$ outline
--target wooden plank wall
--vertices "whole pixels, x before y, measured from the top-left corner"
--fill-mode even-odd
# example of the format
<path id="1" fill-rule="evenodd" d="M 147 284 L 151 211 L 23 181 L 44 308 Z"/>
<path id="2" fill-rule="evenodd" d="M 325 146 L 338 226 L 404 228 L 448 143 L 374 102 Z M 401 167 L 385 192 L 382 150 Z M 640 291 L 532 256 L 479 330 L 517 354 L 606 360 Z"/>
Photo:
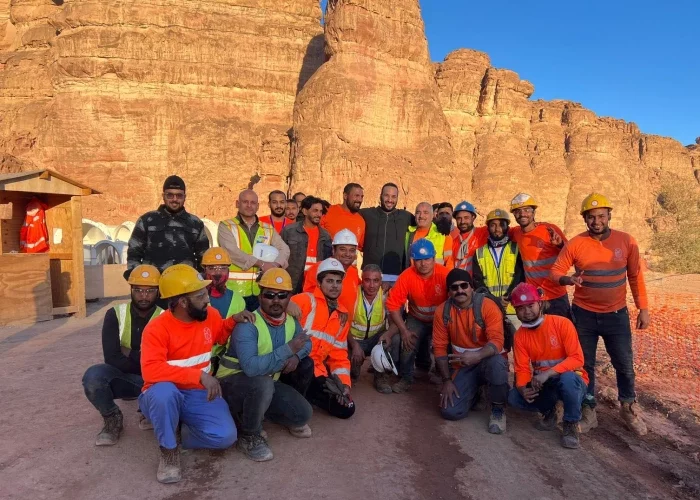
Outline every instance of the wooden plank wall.
<path id="1" fill-rule="evenodd" d="M 25 254 L 7 255 L 0 255 L 0 325 L 14 325 L 31 324 L 38 321 L 45 321 L 53 318 L 52 312 L 53 308 L 49 268 L 49 256 L 44 254 L 29 255 Z"/>
<path id="2" fill-rule="evenodd" d="M 54 307 L 67 307 L 75 305 L 73 289 L 75 285 L 73 263 L 73 246 L 71 202 L 63 197 L 56 197 L 49 194 L 48 199 L 49 208 L 46 212 L 46 217 L 50 248 L 49 252 L 53 302 Z M 60 243 L 55 243 L 54 234 L 57 229 L 61 229 L 62 237 Z"/>
<path id="3" fill-rule="evenodd" d="M 23 224 L 25 217 L 27 203 L 31 200 L 32 195 L 28 193 L 17 193 L 0 191 L 0 203 L 4 204 L 11 202 L 13 206 L 12 209 L 12 218 L 8 220 L 0 220 L 0 254 L 14 252 L 19 252 L 20 248 L 19 244 L 20 240 L 20 230 Z"/>

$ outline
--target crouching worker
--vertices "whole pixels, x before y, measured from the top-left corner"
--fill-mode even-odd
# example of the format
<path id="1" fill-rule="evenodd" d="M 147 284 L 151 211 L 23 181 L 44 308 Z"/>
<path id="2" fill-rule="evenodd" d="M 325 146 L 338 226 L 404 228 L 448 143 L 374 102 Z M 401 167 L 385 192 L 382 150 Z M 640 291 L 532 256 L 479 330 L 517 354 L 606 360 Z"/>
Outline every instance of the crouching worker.
<path id="1" fill-rule="evenodd" d="M 169 309 L 149 323 L 144 332 L 141 350 L 141 364 L 145 387 L 139 398 L 139 406 L 144 415 L 152 422 L 156 439 L 160 446 L 160 462 L 156 478 L 163 483 L 173 483 L 181 480 L 179 445 L 186 448 L 226 449 L 236 441 L 236 429 L 227 404 L 221 396 L 219 381 L 210 374 L 212 345 L 217 343 L 225 346 L 238 316 L 223 320 L 217 310 L 209 306 L 207 287 L 211 282 L 202 278 L 193 267 L 183 264 L 178 264 L 165 269 L 159 281 L 160 296 L 168 300 Z M 179 423 L 184 423 L 180 440 Z"/>
<path id="2" fill-rule="evenodd" d="M 507 360 L 500 355 L 504 344 L 503 315 L 498 305 L 492 300 L 474 291 L 470 274 L 464 269 L 454 269 L 447 274 L 448 300 L 436 309 L 433 324 L 433 345 L 437 368 L 443 381 L 440 397 L 440 406 L 443 419 L 458 420 L 466 417 L 475 401 L 480 385 L 487 384 L 492 409 L 487 431 L 493 434 L 502 434 L 506 429 L 505 403 L 508 395 L 508 373 Z M 450 376 L 449 362 L 455 370 Z M 452 347 L 452 353 L 448 355 L 448 346 Z"/>
<path id="3" fill-rule="evenodd" d="M 558 400 L 562 400 L 564 408 L 562 446 L 566 448 L 579 448 L 579 423 L 582 413 L 581 406 L 587 391 L 588 377 L 583 367 L 584 359 L 582 349 L 573 323 L 568 318 L 552 315 L 543 315 L 541 296 L 538 289 L 531 284 L 521 283 L 511 293 L 511 302 L 522 325 L 516 333 L 514 341 L 515 389 L 510 390 L 508 402 L 512 406 L 527 410 L 540 412 L 543 417 L 535 426 L 540 430 L 547 431 L 556 429 L 557 421 L 555 407 Z"/>
<path id="4" fill-rule="evenodd" d="M 283 269 L 269 269 L 258 282 L 261 291 L 259 296 L 260 308 L 253 313 L 253 322 L 237 324 L 225 354 L 221 359 L 217 376 L 221 381 L 223 394 L 238 425 L 239 433 L 237 448 L 253 461 L 261 462 L 271 460 L 273 454 L 262 431 L 262 423 L 264 418 L 286 427 L 293 436 L 301 438 L 311 437 L 311 430 L 308 424 L 313 412 L 312 407 L 294 387 L 283 382 L 305 380 L 307 386 L 313 376 L 313 362 L 308 356 L 311 350 L 311 340 L 298 322 L 286 312 L 293 288 L 290 275 Z"/>
<path id="5" fill-rule="evenodd" d="M 85 395 L 100 413 L 104 420 L 104 427 L 98 435 L 95 443 L 98 447 L 116 444 L 123 429 L 123 416 L 119 408 L 115 403 L 114 399 L 134 399 L 138 397 L 143 387 L 143 379 L 141 375 L 140 354 L 142 332 L 149 322 L 164 311 L 156 306 L 160 273 L 153 265 L 140 265 L 135 267 L 129 276 L 128 282 L 131 288 L 131 301 L 109 309 L 105 315 L 102 330 L 102 344 L 105 363 L 91 366 L 85 373 L 82 381 Z M 151 429 L 151 423 L 140 413 L 139 418 L 139 427 L 143 430 Z"/>

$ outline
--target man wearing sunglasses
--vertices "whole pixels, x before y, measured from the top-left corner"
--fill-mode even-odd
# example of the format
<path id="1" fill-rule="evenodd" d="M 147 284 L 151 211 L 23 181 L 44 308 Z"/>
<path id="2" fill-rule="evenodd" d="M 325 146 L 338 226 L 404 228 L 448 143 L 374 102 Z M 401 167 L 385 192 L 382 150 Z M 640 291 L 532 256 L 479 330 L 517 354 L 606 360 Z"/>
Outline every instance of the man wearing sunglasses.
<path id="1" fill-rule="evenodd" d="M 104 427 L 98 435 L 95 444 L 99 446 L 108 446 L 116 444 L 123 429 L 123 415 L 113 400 L 120 399 L 138 398 L 144 382 L 141 375 L 140 354 L 142 332 L 149 321 L 163 312 L 156 304 L 158 296 L 159 271 L 152 265 L 140 265 L 135 268 L 128 279 L 131 289 L 131 301 L 109 309 L 105 315 L 102 331 L 102 340 L 104 363 L 91 366 L 84 374 L 82 382 L 86 397 L 100 413 L 104 420 Z M 139 428 L 143 430 L 152 429 L 151 423 L 139 413 Z"/>
<path id="2" fill-rule="evenodd" d="M 311 340 L 297 320 L 286 313 L 293 289 L 291 279 L 286 270 L 272 269 L 265 272 L 259 282 L 261 292 L 259 296 L 260 308 L 253 313 L 253 322 L 237 324 L 216 375 L 221 381 L 223 394 L 238 425 L 239 433 L 237 448 L 251 460 L 260 462 L 270 460 L 274 457 L 261 426 L 264 418 L 286 427 L 293 436 L 300 438 L 311 438 L 311 430 L 308 424 L 313 412 L 311 406 L 294 386 L 297 382 L 307 387 L 313 375 L 313 362 L 308 356 L 311 350 Z"/>
<path id="3" fill-rule="evenodd" d="M 433 347 L 437 369 L 443 381 L 440 397 L 440 409 L 442 417 L 448 420 L 459 420 L 465 418 L 471 409 L 481 385 L 488 384 L 488 398 L 491 403 L 491 414 L 487 431 L 493 434 L 502 434 L 506 429 L 505 405 L 508 395 L 508 361 L 500 354 L 504 345 L 503 315 L 500 308 L 494 301 L 475 294 L 471 277 L 466 270 L 454 269 L 447 276 L 449 299 L 436 310 L 433 325 Z M 480 307 L 481 327 L 476 317 L 474 307 Z M 451 354 L 447 351 L 451 345 Z"/>
<path id="4" fill-rule="evenodd" d="M 126 280 L 134 268 L 141 264 L 149 264 L 155 266 L 161 273 L 169 266 L 181 263 L 200 269 L 201 261 L 204 253 L 209 247 L 209 241 L 206 235 L 203 222 L 196 216 L 187 212 L 184 207 L 186 196 L 186 187 L 184 181 L 175 174 L 165 179 L 162 196 L 163 203 L 157 210 L 148 212 L 138 219 L 129 240 L 127 254 L 127 269 L 124 274 Z M 160 306 L 167 306 L 163 301 Z"/>

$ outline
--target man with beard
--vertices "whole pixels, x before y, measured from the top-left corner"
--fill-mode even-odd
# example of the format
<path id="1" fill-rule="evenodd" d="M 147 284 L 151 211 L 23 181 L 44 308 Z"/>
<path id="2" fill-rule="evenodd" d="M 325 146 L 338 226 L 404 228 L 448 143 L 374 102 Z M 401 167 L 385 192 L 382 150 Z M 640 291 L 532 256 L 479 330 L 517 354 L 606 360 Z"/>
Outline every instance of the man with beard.
<path id="1" fill-rule="evenodd" d="M 453 241 L 453 255 L 455 262 L 455 268 L 467 270 L 471 275 L 473 265 L 472 260 L 475 253 L 478 248 L 486 244 L 488 239 L 488 228 L 484 226 L 477 228 L 474 227 L 474 222 L 477 216 L 476 208 L 470 203 L 466 201 L 461 201 L 455 208 L 453 214 L 456 223 L 456 227 L 451 234 Z"/>
<path id="2" fill-rule="evenodd" d="M 434 221 L 439 232 L 444 235 L 450 235 L 453 228 L 453 205 L 448 202 L 442 202 L 438 204 L 437 215 Z"/>
<path id="3" fill-rule="evenodd" d="M 162 193 L 163 203 L 157 210 L 146 213 L 138 219 L 128 242 L 127 259 L 127 269 L 124 274 L 126 280 L 134 268 L 142 264 L 154 265 L 160 272 L 174 264 L 183 263 L 199 269 L 202 256 L 209 246 L 209 241 L 206 235 L 203 222 L 196 216 L 188 213 L 185 209 L 186 191 L 185 183 L 180 177 L 173 175 L 165 180 Z"/>
<path id="4" fill-rule="evenodd" d="M 304 273 L 313 265 L 331 256 L 331 238 L 328 232 L 319 225 L 322 217 L 322 201 L 318 198 L 310 196 L 303 200 L 301 206 L 304 217 L 303 221 L 285 227 L 282 233 L 282 239 L 288 245 L 290 252 L 289 265 L 287 269 L 291 277 L 295 292 L 301 292 L 304 280 Z"/>
<path id="5" fill-rule="evenodd" d="M 518 250 L 517 244 L 509 240 L 508 234 L 509 224 L 509 217 L 507 211 L 496 209 L 489 213 L 486 220 L 489 235 L 488 242 L 476 250 L 473 262 L 473 282 L 476 289 L 484 287 L 496 297 L 500 298 L 510 321 L 517 328 L 519 324 L 513 306 L 509 304 L 509 297 L 514 287 L 524 281 L 523 263 Z"/>
<path id="6" fill-rule="evenodd" d="M 313 362 L 308 356 L 311 350 L 311 340 L 299 323 L 285 312 L 290 301 L 292 288 L 291 278 L 285 270 L 273 269 L 266 272 L 260 280 L 261 293 L 259 299 L 261 306 L 255 313 L 252 323 L 238 323 L 228 344 L 217 375 L 220 379 L 223 393 L 240 431 L 237 447 L 251 460 L 260 462 L 271 460 L 273 455 L 262 428 L 263 418 L 286 427 L 293 436 L 300 438 L 311 438 L 311 429 L 308 424 L 313 412 L 312 407 L 294 386 L 307 387 L 313 376 Z"/>
<path id="7" fill-rule="evenodd" d="M 432 214 L 432 208 L 430 204 L 426 202 L 421 202 L 416 207 L 415 216 L 416 226 L 410 226 L 405 237 L 405 246 L 406 252 L 414 242 L 424 238 L 432 243 L 436 251 L 435 262 L 444 266 L 449 269 L 454 268 L 454 263 L 452 257 L 452 238 L 448 235 L 441 233 L 433 221 Z"/>
<path id="8" fill-rule="evenodd" d="M 378 265 L 381 269 L 383 282 L 388 285 L 393 284 L 405 268 L 406 260 L 405 238 L 412 219 L 410 212 L 397 208 L 399 193 L 398 185 L 392 183 L 387 183 L 382 187 L 380 195 L 380 206 L 360 209 L 360 214 L 365 222 L 365 238 L 363 250 L 363 268 L 368 265 Z"/>
<path id="9" fill-rule="evenodd" d="M 131 302 L 120 304 L 108 310 L 105 316 L 102 329 L 102 343 L 104 363 L 91 366 L 84 374 L 82 382 L 86 397 L 100 413 L 104 420 L 104 427 L 98 435 L 95 444 L 99 446 L 107 446 L 116 444 L 123 429 L 123 416 L 114 399 L 138 398 L 143 385 L 143 379 L 141 375 L 140 356 L 142 333 L 148 323 L 164 311 L 156 305 L 160 272 L 152 265 L 138 265 L 127 279 L 131 289 Z M 150 423 L 140 413 L 139 426 L 143 431 L 152 428 Z"/>
<path id="10" fill-rule="evenodd" d="M 482 295 L 474 292 L 471 275 L 465 270 L 453 268 L 446 277 L 449 299 L 435 310 L 433 325 L 433 347 L 437 370 L 442 379 L 440 407 L 442 417 L 448 420 L 459 420 L 465 418 L 471 409 L 481 384 L 488 384 L 488 399 L 491 404 L 491 414 L 487 430 L 493 434 L 502 434 L 506 429 L 505 403 L 508 395 L 508 362 L 501 354 L 504 344 L 503 316 L 498 304 Z M 450 362 L 454 370 L 450 374 Z M 451 345 L 451 354 L 447 351 Z"/>
<path id="11" fill-rule="evenodd" d="M 156 438 L 160 446 L 160 461 L 157 474 L 158 481 L 165 483 L 177 482 L 181 479 L 179 446 L 180 442 L 179 423 L 184 424 L 181 441 L 184 448 L 211 449 L 226 449 L 236 441 L 236 429 L 226 402 L 222 399 L 219 381 L 210 374 L 212 346 L 216 343 L 225 346 L 238 317 L 234 316 L 224 321 L 216 309 L 209 307 L 209 298 L 206 287 L 210 284 L 190 266 L 178 264 L 166 269 L 159 280 L 160 295 L 167 300 L 169 309 L 148 324 L 143 334 L 141 360 L 144 387 L 139 399 L 139 406 L 144 415 L 152 422 Z"/>
<path id="12" fill-rule="evenodd" d="M 536 425 L 537 430 L 550 431 L 557 428 L 556 404 L 560 399 L 563 403 L 564 409 L 561 443 L 562 447 L 575 449 L 579 447 L 579 422 L 581 418 L 581 405 L 586 393 L 588 378 L 587 373 L 583 369 L 584 357 L 574 326 L 569 319 L 560 316 L 544 314 L 540 290 L 528 283 L 521 283 L 512 292 L 512 303 L 522 324 L 514 337 L 514 356 L 515 388 L 510 391 L 508 401 L 511 406 L 531 411 L 538 411 L 543 417 Z"/>
<path id="13" fill-rule="evenodd" d="M 285 216 L 287 220 L 285 226 L 297 222 L 297 218 L 299 214 L 300 210 L 300 204 L 293 199 L 287 199 L 285 206 Z"/>
<path id="14" fill-rule="evenodd" d="M 285 193 L 279 190 L 275 190 L 270 193 L 268 197 L 268 202 L 271 213 L 267 216 L 261 217 L 259 221 L 272 225 L 279 235 L 283 229 L 289 222 L 286 216 L 285 217 L 287 199 Z"/>
<path id="15" fill-rule="evenodd" d="M 543 299 L 548 302 L 547 314 L 559 315 L 571 319 L 570 306 L 566 288 L 550 280 L 549 275 L 551 268 L 567 240 L 561 229 L 554 224 L 535 222 L 535 213 L 538 206 L 533 197 L 525 193 L 520 193 L 514 197 L 511 203 L 511 210 L 519 226 L 510 230 L 509 235 L 512 241 L 517 244 L 523 263 L 526 282 L 544 291 Z"/>
<path id="16" fill-rule="evenodd" d="M 321 221 L 321 227 L 327 230 L 332 238 L 342 229 L 347 229 L 354 233 L 358 241 L 360 251 L 363 247 L 365 231 L 365 222 L 363 218 L 359 213 L 364 197 L 364 192 L 362 186 L 356 183 L 349 183 L 344 187 L 343 194 L 343 203 L 330 206 Z"/>
<path id="17" fill-rule="evenodd" d="M 626 299 L 626 286 L 628 279 L 634 301 L 639 312 L 636 322 L 637 329 L 647 329 L 650 321 L 646 291 L 638 245 L 632 236 L 621 231 L 609 229 L 613 205 L 605 196 L 592 192 L 582 203 L 581 214 L 589 230 L 572 238 L 559 255 L 551 270 L 550 279 L 563 286 L 575 286 L 572 313 L 585 358 L 584 367 L 590 380 L 584 406 L 582 425 L 583 432 L 598 425 L 595 410 L 595 369 L 598 338 L 602 337 L 616 373 L 619 400 L 621 404 L 621 416 L 629 429 L 640 436 L 648 432 L 636 400 L 631 328 Z M 572 265 L 577 271 L 571 276 L 566 276 Z"/>

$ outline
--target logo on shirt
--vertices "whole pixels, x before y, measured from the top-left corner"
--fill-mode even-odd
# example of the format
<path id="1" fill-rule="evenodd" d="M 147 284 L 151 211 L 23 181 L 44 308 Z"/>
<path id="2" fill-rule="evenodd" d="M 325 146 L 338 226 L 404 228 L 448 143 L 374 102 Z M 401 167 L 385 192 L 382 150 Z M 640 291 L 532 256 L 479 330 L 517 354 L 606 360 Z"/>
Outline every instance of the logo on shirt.
<path id="1" fill-rule="evenodd" d="M 620 261 L 624 260 L 622 249 L 618 248 L 617 247 L 614 251 L 614 260 L 616 261 Z"/>
<path id="2" fill-rule="evenodd" d="M 437 284 L 436 286 L 435 284 L 435 292 L 438 296 L 439 295 L 442 293 L 442 289 L 441 285 Z"/>
<path id="3" fill-rule="evenodd" d="M 203 331 L 204 338 L 206 343 L 212 344 L 213 342 L 212 333 L 210 329 L 211 328 L 205 327 Z"/>
<path id="4" fill-rule="evenodd" d="M 543 240 L 539 239 L 536 244 L 537 248 L 542 249 L 545 247 L 545 244 Z"/>
<path id="5" fill-rule="evenodd" d="M 558 348 L 560 345 L 557 337 L 555 336 L 550 336 L 550 345 L 554 348 Z"/>

